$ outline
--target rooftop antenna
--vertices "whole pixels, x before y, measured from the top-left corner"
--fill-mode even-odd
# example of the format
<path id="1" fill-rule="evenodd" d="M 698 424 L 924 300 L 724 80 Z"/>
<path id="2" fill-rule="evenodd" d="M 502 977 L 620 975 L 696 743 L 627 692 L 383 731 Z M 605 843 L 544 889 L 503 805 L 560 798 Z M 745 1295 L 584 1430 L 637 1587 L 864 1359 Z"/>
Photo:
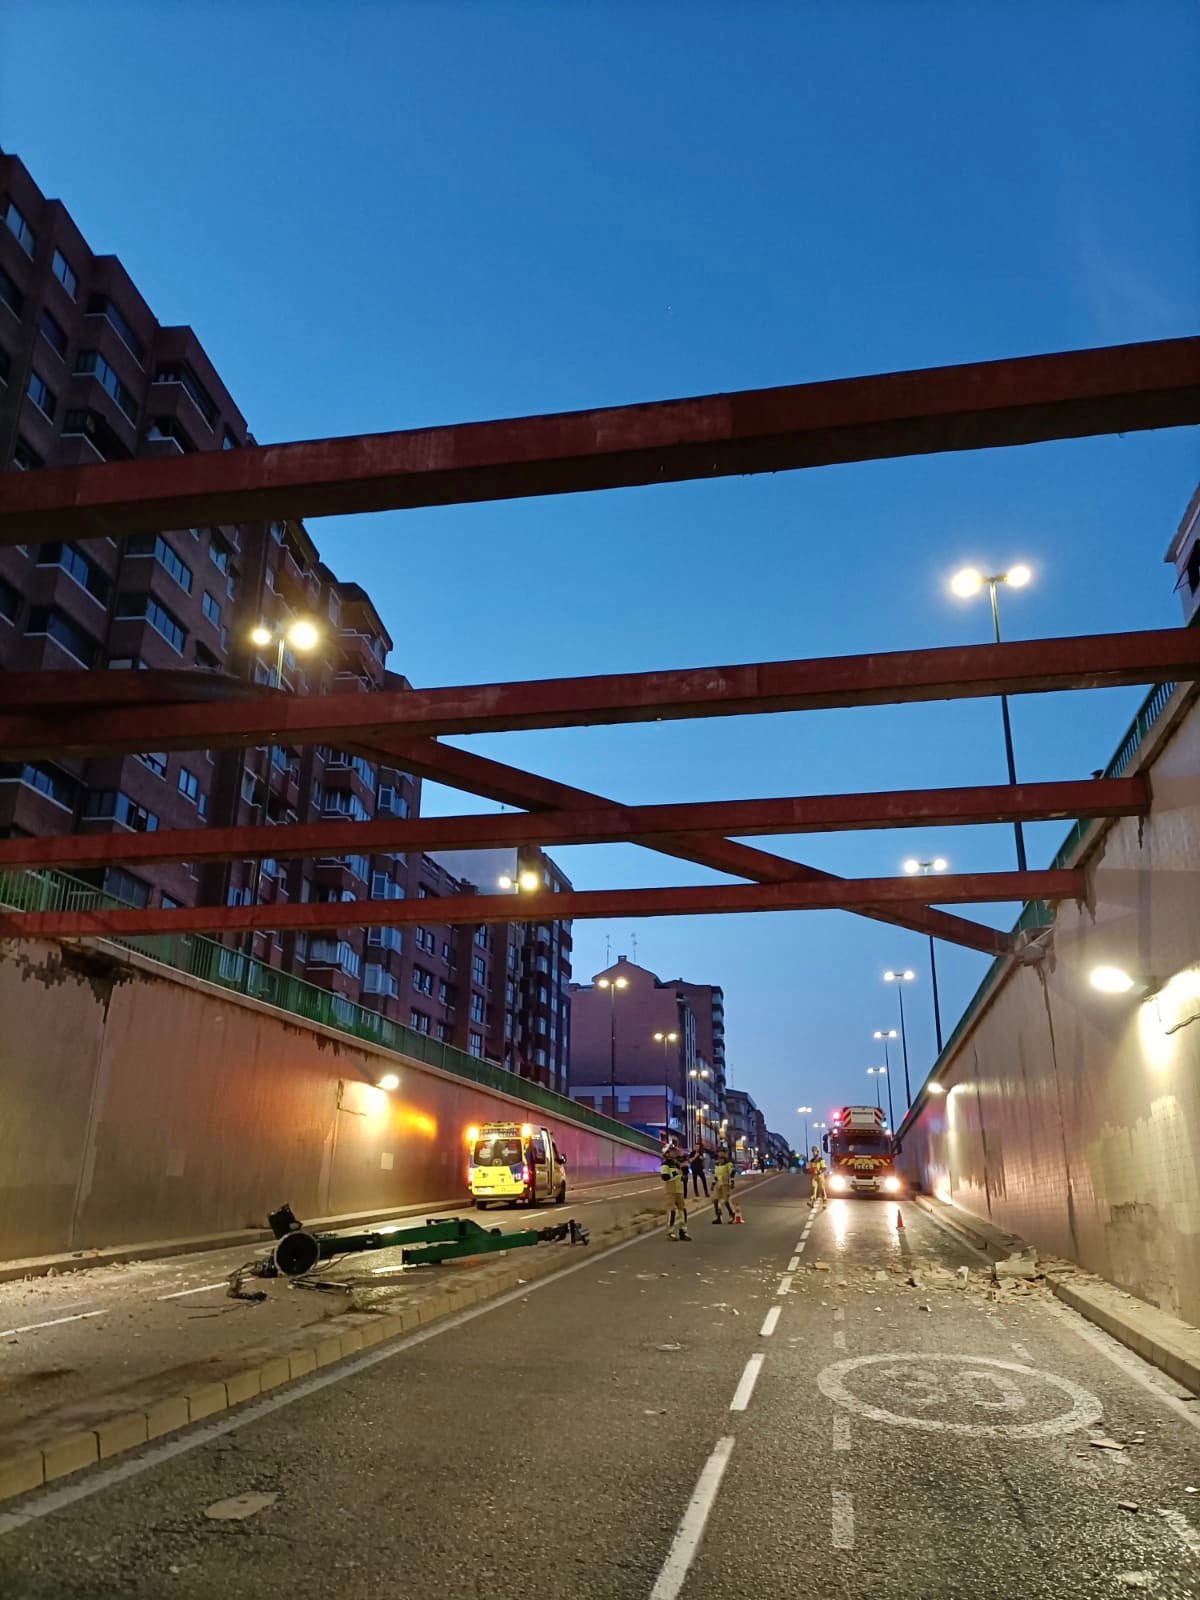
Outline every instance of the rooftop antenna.
<path id="1" fill-rule="evenodd" d="M 611 965 L 611 935 L 606 934 L 606 967 Z"/>
<path id="2" fill-rule="evenodd" d="M 638 942 L 636 932 L 630 934 L 631 936 L 632 959 L 635 965 L 637 961 L 637 944 Z"/>

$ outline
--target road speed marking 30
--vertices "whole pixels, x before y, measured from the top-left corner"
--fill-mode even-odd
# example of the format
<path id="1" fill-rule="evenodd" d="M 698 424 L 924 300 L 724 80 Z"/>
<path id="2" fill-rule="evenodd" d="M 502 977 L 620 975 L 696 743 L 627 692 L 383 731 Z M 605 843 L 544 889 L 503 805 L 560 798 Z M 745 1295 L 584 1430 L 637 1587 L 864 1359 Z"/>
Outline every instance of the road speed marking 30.
<path id="1" fill-rule="evenodd" d="M 1104 1409 L 1097 1397 L 1077 1384 L 1054 1373 L 1006 1360 L 944 1353 L 899 1352 L 846 1359 L 826 1367 L 818 1376 L 818 1387 L 830 1400 L 872 1421 L 890 1425 L 976 1437 L 1036 1438 L 1071 1432 L 1098 1422 Z M 962 1422 L 932 1413 L 958 1403 L 1014 1417 L 1027 1410 L 1038 1408 L 1038 1388 L 1048 1387 L 1071 1402 L 1068 1408 L 1051 1416 L 1027 1421 Z M 861 1373 L 886 1380 L 891 1404 L 907 1406 L 909 1410 L 894 1410 L 875 1404 L 854 1392 L 854 1378 Z"/>

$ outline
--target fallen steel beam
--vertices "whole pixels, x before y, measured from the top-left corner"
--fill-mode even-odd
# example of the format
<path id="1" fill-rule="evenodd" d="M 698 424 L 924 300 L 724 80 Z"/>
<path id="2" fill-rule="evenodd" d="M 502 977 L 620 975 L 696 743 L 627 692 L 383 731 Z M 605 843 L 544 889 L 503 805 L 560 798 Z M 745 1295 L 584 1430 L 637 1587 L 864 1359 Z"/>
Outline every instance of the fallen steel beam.
<path id="1" fill-rule="evenodd" d="M 552 811 L 406 818 L 386 817 L 367 822 L 325 821 L 277 826 L 253 825 L 135 833 L 33 837 L 0 840 L 0 867 L 43 866 L 78 868 L 115 863 L 131 865 L 177 861 L 222 861 L 268 857 L 287 860 L 354 853 L 574 845 L 637 841 L 655 848 L 660 837 L 680 834 L 778 836 L 858 830 L 1126 816 L 1144 813 L 1149 807 L 1149 788 L 1142 776 L 1125 778 L 722 802 L 596 807 Z"/>
<path id="2" fill-rule="evenodd" d="M 387 733 L 403 738 L 775 713 L 1152 683 L 1200 677 L 1200 629 L 1174 628 L 1153 631 L 914 650 L 724 667 L 331 696 L 278 695 L 219 704 L 198 703 L 107 712 L 0 716 L 0 747 L 12 761 L 58 754 L 78 757 L 147 750 L 189 750 L 264 743 L 343 745 Z"/>
<path id="3" fill-rule="evenodd" d="M 885 878 L 782 884 L 734 884 L 511 895 L 464 895 L 425 900 L 373 902 L 312 902 L 274 906 L 208 906 L 172 909 L 77 910 L 58 912 L 0 912 L 0 938 L 119 936 L 159 933 L 224 933 L 267 930 L 318 930 L 344 927 L 401 926 L 435 919 L 445 925 L 488 925 L 549 920 L 579 920 L 825 909 L 855 909 L 862 906 L 919 904 L 930 895 L 930 884 L 918 878 Z M 937 880 L 936 895 L 941 903 L 994 903 L 1004 901 L 1084 899 L 1085 875 L 1078 869 L 1057 870 L 944 875 Z"/>
<path id="4" fill-rule="evenodd" d="M 176 457 L 6 475 L 0 487 L 0 543 L 128 535 L 205 524 L 250 522 L 579 492 L 936 452 L 995 447 L 1200 422 L 1200 339 L 1175 339 L 549 415 L 209 452 Z"/>

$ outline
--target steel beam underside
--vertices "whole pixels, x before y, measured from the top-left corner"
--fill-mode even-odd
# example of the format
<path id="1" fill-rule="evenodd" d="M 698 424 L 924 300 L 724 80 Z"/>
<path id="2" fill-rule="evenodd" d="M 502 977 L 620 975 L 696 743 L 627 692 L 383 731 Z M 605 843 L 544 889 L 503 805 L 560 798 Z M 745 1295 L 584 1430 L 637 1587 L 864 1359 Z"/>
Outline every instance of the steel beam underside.
<path id="1" fill-rule="evenodd" d="M 929 895 L 930 885 L 918 878 L 877 878 L 782 884 L 735 884 L 512 895 L 440 896 L 434 906 L 439 924 L 468 926 L 551 920 L 576 920 L 798 910 L 852 910 L 864 906 L 919 904 Z M 0 912 L 0 938 L 67 938 L 179 933 L 227 933 L 264 930 L 318 930 L 344 927 L 401 926 L 429 919 L 430 901 L 353 902 L 349 917 L 346 902 L 315 902 L 270 906 L 87 910 L 56 912 Z M 1085 874 L 1076 868 L 1056 870 L 945 875 L 937 880 L 937 897 L 944 903 L 991 903 L 1003 901 L 1084 899 L 1086 890 Z"/>
<path id="2" fill-rule="evenodd" d="M 947 451 L 988 448 L 1200 422 L 1200 339 L 1175 339 L 539 416 L 253 447 L 237 450 L 7 475 L 0 491 L 0 543 L 41 539 L 82 539 L 209 524 L 227 524 L 581 492 Z"/>

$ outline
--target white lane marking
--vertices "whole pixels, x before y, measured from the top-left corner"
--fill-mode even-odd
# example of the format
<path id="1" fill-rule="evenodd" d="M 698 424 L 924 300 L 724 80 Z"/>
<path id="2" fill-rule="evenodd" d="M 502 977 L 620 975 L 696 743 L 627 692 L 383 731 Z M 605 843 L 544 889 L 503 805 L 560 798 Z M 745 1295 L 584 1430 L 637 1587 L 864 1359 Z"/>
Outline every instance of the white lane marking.
<path id="1" fill-rule="evenodd" d="M 767 1313 L 760 1331 L 760 1336 L 768 1337 L 773 1334 L 781 1314 L 781 1307 L 775 1305 Z"/>
<path id="2" fill-rule="evenodd" d="M 1160 1385 L 1153 1374 L 1155 1370 L 1151 1368 L 1126 1347 L 1094 1327 L 1078 1314 L 1060 1303 L 1045 1303 L 1044 1310 L 1069 1328 L 1081 1339 L 1090 1344 L 1150 1393 L 1177 1416 L 1200 1431 L 1200 1407 L 1183 1402 Z"/>
<path id="3" fill-rule="evenodd" d="M 729 1407 L 730 1411 L 746 1411 L 765 1358 L 765 1354 L 757 1353 L 749 1358 Z"/>
<path id="4" fill-rule="evenodd" d="M 1033 1369 L 1009 1361 L 943 1352 L 901 1352 L 844 1359 L 823 1369 L 817 1380 L 820 1391 L 838 1404 L 873 1421 L 928 1431 L 944 1431 L 961 1436 L 1023 1438 L 1048 1437 L 1071 1432 L 1099 1421 L 1104 1409 L 1097 1397 L 1074 1382 L 1049 1371 Z M 889 1391 L 915 1407 L 929 1407 L 969 1397 L 978 1404 L 977 1385 L 970 1381 L 978 1368 L 995 1383 L 997 1399 L 988 1409 L 1023 1410 L 1028 1400 L 1010 1374 L 1059 1390 L 1072 1402 L 1070 1408 L 1053 1417 L 1026 1423 L 965 1423 L 892 1411 L 873 1405 L 854 1393 L 846 1380 L 863 1369 L 869 1369 L 888 1362 L 893 1369 L 885 1374 Z M 966 1370 L 944 1378 L 930 1368 L 931 1364 L 960 1363 Z"/>
<path id="5" fill-rule="evenodd" d="M 844 1321 L 845 1312 L 843 1307 L 836 1307 L 833 1312 L 833 1320 L 836 1322 L 840 1322 Z"/>
<path id="6" fill-rule="evenodd" d="M 1011 1343 L 1011 1347 L 1015 1354 L 1024 1362 L 1029 1365 L 1034 1365 L 1034 1358 L 1027 1348 L 1021 1343 L 1015 1341 Z"/>
<path id="7" fill-rule="evenodd" d="M 784 1296 L 789 1292 L 793 1280 L 791 1274 L 784 1274 L 776 1291 L 777 1296 Z"/>
<path id="8" fill-rule="evenodd" d="M 799 1254 L 798 1252 L 790 1258 L 787 1271 L 794 1273 L 797 1269 L 799 1265 Z"/>
<path id="9" fill-rule="evenodd" d="M 7 1330 L 0 1330 L 0 1337 L 5 1337 L 56 1326 L 97 1317 L 106 1314 L 105 1309 L 84 1313 L 66 1316 L 38 1323 L 11 1328 Z"/>
<path id="10" fill-rule="evenodd" d="M 650 1596 L 650 1600 L 676 1600 L 684 1584 L 693 1559 L 699 1546 L 735 1442 L 731 1435 L 718 1440 L 701 1473 Z"/>
<path id="11" fill-rule="evenodd" d="M 833 1418 L 833 1448 L 835 1452 L 848 1452 L 851 1447 L 850 1423 L 847 1415 L 842 1411 L 836 1411 Z"/>
<path id="12" fill-rule="evenodd" d="M 835 1549 L 853 1549 L 855 1541 L 853 1500 L 850 1492 L 834 1488 L 832 1492 L 832 1544 Z"/>
<path id="13" fill-rule="evenodd" d="M 228 1287 L 229 1279 L 224 1279 L 219 1282 L 180 1291 L 170 1294 L 156 1297 L 159 1302 L 172 1300 L 200 1293 Z"/>
<path id="14" fill-rule="evenodd" d="M 796 1259 L 798 1260 L 799 1256 L 803 1253 L 806 1243 L 806 1239 L 801 1239 L 796 1246 Z"/>
<path id="15" fill-rule="evenodd" d="M 835 1349 L 843 1352 L 846 1348 L 846 1336 L 844 1330 L 838 1329 L 833 1333 L 833 1344 Z"/>
<path id="16" fill-rule="evenodd" d="M 1164 1518 L 1183 1544 L 1193 1556 L 1200 1558 L 1200 1536 L 1183 1514 L 1174 1509 L 1160 1507 L 1160 1515 Z"/>
<path id="17" fill-rule="evenodd" d="M 658 1235 L 642 1233 L 547 1277 L 538 1279 L 416 1332 L 291 1385 L 281 1393 L 241 1408 L 232 1417 L 217 1423 L 203 1424 L 106 1469 L 90 1472 L 79 1481 L 54 1490 L 36 1492 L 36 1497 L 19 1510 L 0 1513 L 0 1537 L 212 1442 L 410 1350 L 493 1311 L 534 1294 L 575 1273 L 594 1267 L 598 1262 Z"/>

